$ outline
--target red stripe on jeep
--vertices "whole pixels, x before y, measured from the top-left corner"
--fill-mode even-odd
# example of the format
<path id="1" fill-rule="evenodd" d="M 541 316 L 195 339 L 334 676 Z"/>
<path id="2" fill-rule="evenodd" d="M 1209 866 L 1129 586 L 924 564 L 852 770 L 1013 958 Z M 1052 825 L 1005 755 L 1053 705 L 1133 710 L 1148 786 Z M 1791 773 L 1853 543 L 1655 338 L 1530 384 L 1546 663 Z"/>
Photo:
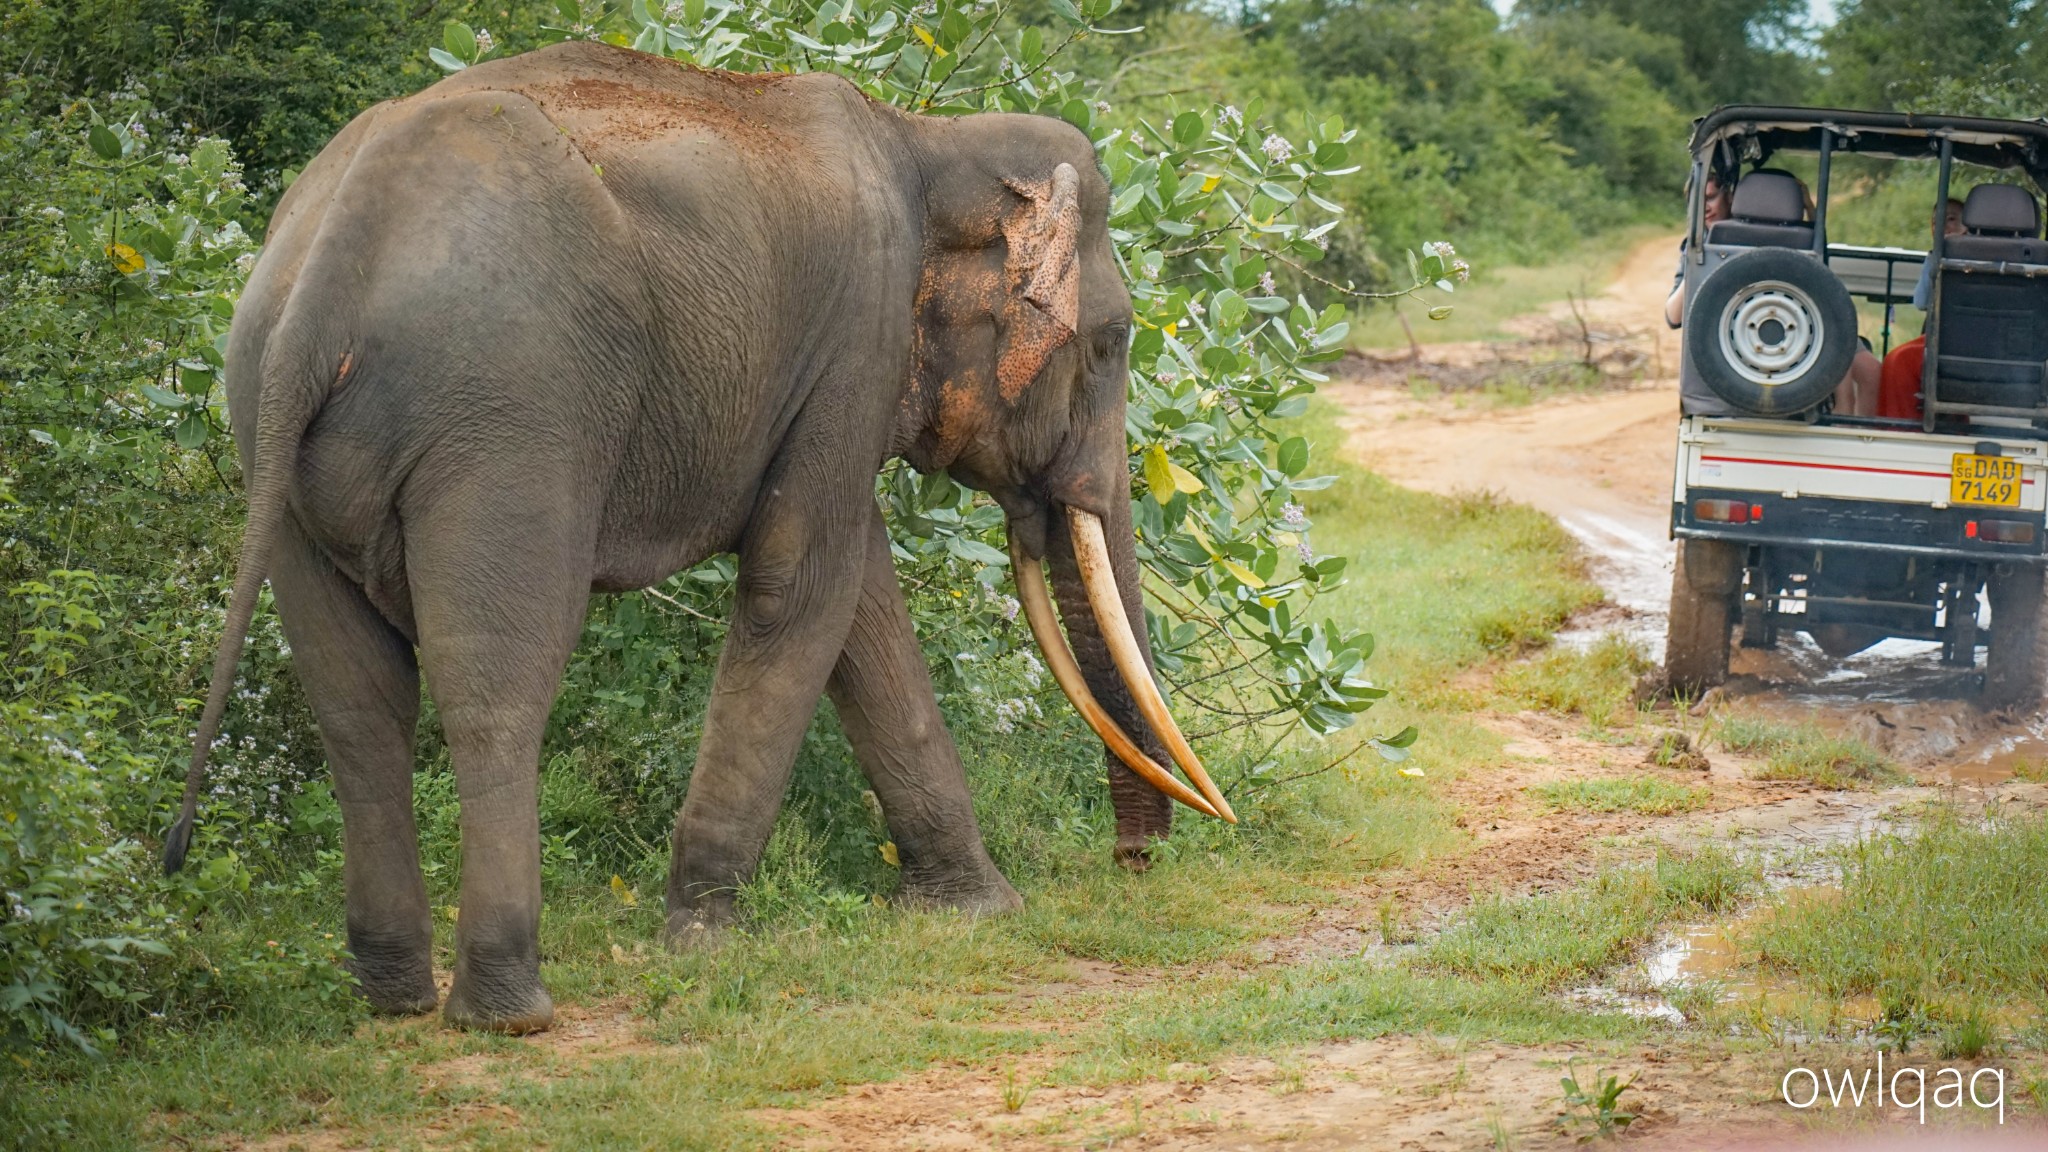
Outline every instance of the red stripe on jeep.
<path id="1" fill-rule="evenodd" d="M 1739 463 L 1774 466 L 1874 473 L 1948 479 L 1952 478 L 1951 474 L 1912 470 L 1750 458 L 1702 455 L 1701 462 Z M 2035 481 L 2022 475 L 2022 485 L 2032 485 Z"/>

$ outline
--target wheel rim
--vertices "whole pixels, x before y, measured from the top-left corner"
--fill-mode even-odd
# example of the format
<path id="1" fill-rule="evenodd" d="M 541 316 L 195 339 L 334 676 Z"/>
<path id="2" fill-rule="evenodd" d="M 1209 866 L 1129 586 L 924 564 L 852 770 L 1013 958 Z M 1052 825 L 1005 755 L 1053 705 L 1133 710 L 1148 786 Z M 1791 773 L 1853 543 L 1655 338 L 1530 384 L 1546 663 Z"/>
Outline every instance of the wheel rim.
<path id="1" fill-rule="evenodd" d="M 1824 330 L 1817 304 L 1805 290 L 1783 281 L 1759 281 L 1739 290 L 1724 309 L 1719 327 L 1719 338 L 1724 360 L 1741 378 L 1768 389 L 1802 377 L 1819 358 L 1824 341 Z"/>

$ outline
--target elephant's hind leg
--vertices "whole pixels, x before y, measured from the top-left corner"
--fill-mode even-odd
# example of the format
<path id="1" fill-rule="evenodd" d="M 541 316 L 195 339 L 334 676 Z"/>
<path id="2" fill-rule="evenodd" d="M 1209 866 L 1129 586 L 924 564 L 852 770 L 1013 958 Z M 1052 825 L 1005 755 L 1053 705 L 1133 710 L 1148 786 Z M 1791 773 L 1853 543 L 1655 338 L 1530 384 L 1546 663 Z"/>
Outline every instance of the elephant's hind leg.
<path id="1" fill-rule="evenodd" d="M 297 672 L 317 718 L 343 820 L 347 934 L 352 969 L 373 1009 L 404 1014 L 430 1012 L 438 999 L 431 969 L 432 923 L 418 856 L 412 792 L 415 729 L 419 708 L 419 680 L 412 644 L 373 608 L 360 588 L 339 572 L 288 520 L 275 551 L 271 580 Z"/>
<path id="2" fill-rule="evenodd" d="M 461 872 L 455 971 L 443 1018 L 455 1026 L 519 1034 L 543 1030 L 552 1023 L 553 1004 L 539 977 L 539 929 L 542 906 L 538 801 L 538 759 L 551 706 L 587 608 L 595 514 L 575 504 L 577 487 L 536 466 L 516 477 L 499 468 L 479 468 L 406 522 L 407 565 L 428 691 L 438 710 L 450 752 L 460 806 Z"/>
<path id="3" fill-rule="evenodd" d="M 977 823 L 960 758 L 938 708 L 931 679 L 898 582 L 883 521 L 877 508 L 868 529 L 861 599 L 828 688 L 847 735 L 880 802 L 903 867 L 899 899 L 906 903 L 955 908 L 972 913 L 1008 912 L 1022 906 L 1022 900 L 989 858 Z"/>

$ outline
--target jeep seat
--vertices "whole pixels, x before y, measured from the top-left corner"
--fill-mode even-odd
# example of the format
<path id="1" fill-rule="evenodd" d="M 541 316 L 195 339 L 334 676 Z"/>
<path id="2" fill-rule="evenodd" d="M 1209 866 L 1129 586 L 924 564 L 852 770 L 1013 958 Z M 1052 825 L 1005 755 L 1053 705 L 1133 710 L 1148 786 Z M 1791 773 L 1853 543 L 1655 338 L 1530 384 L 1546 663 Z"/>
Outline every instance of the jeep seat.
<path id="1" fill-rule="evenodd" d="M 1814 229 L 1806 220 L 1804 198 L 1797 179 L 1788 172 L 1761 168 L 1743 177 L 1735 188 L 1730 219 L 1714 224 L 1706 237 L 1709 244 L 1751 247 L 1779 247 L 1811 249 L 1814 243 Z"/>
<path id="2" fill-rule="evenodd" d="M 2034 197 L 2024 189 L 2013 185 L 1985 184 L 1972 189 L 1964 205 L 1962 219 L 1966 234 L 1949 238 L 1945 246 L 1945 256 L 1959 259 L 2048 264 L 2048 246 L 2042 242 L 2039 209 Z"/>
<path id="3" fill-rule="evenodd" d="M 2044 380 L 2044 365 L 2048 365 L 2048 279 L 1984 270 L 1942 268 L 1938 307 L 1938 401 L 1951 403 L 1990 405 L 2032 410 L 2048 406 L 2048 380 Z M 1944 259 L 2012 264 L 2048 264 L 2048 246 L 2039 237 L 2041 225 L 2038 205 L 2030 192 L 2013 185 L 1991 184 L 1974 187 L 1965 203 L 1962 219 L 1968 234 L 1950 237 L 1944 243 Z"/>

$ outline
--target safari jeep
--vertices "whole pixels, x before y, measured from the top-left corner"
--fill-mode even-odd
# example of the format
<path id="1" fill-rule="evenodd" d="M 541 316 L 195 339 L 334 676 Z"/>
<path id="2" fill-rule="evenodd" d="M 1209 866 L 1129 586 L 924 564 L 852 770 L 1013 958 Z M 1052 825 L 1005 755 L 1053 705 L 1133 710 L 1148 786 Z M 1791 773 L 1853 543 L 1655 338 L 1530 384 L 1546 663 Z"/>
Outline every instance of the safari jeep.
<path id="1" fill-rule="evenodd" d="M 1940 641 L 1942 660 L 1960 670 L 1982 667 L 1980 702 L 1991 709 L 2030 705 L 2042 696 L 2041 615 L 2048 464 L 2048 246 L 2042 242 L 2039 190 L 2048 171 L 2048 122 L 1736 105 L 1701 118 L 1692 137 L 1689 224 L 1683 255 L 1682 397 L 1671 526 L 1677 545 L 1665 669 L 1672 690 L 1694 694 L 1725 679 L 1734 635 L 1744 647 L 1770 648 L 1797 631 L 1837 658 L 1893 637 Z M 1961 235 L 1929 235 L 1930 250 L 1830 243 L 1827 214 L 1830 178 L 1844 156 L 1927 162 L 1937 168 L 1928 224 L 1966 179 L 1984 180 L 1964 200 Z M 1858 298 L 1883 311 L 1872 356 L 1888 356 L 1898 336 L 1925 336 L 1917 376 L 1908 357 L 1887 362 L 1889 415 L 1838 410 L 1837 393 L 1858 355 Z M 1734 189 L 1730 217 L 1706 226 L 1706 185 Z M 1924 265 L 1931 280 L 1924 314 L 1910 306 Z"/>

